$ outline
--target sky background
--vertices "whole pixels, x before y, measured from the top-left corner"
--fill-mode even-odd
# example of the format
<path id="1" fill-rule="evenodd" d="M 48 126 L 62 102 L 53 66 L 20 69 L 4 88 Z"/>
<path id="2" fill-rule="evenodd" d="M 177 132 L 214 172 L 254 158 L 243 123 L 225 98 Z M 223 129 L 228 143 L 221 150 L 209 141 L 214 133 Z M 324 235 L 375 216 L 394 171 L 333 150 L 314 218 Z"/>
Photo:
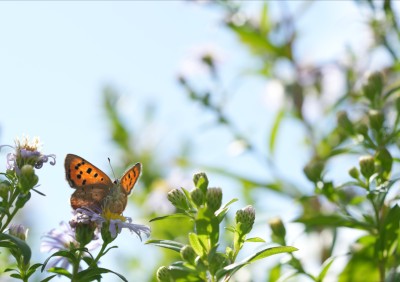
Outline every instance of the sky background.
<path id="1" fill-rule="evenodd" d="M 129 128 L 140 128 L 145 108 L 152 102 L 156 107 L 156 122 L 147 128 L 142 128 L 138 146 L 145 146 L 148 142 L 158 144 L 160 154 L 167 159 L 179 150 L 177 140 L 195 139 L 194 145 L 212 142 L 213 146 L 199 147 L 194 156 L 198 163 L 225 165 L 256 177 L 263 177 L 258 166 L 245 156 L 238 159 L 220 148 L 229 147 L 229 134 L 216 130 L 199 134 L 207 115 L 199 107 L 190 103 L 176 81 L 178 73 L 201 77 L 205 71 L 193 61 L 203 50 L 211 50 L 221 56 L 221 68 L 227 81 L 233 82 L 239 69 L 252 63 L 233 35 L 225 30 L 220 21 L 221 13 L 217 9 L 184 1 L 80 2 L 0 2 L 0 94 L 1 103 L 0 120 L 0 144 L 13 144 L 13 139 L 23 134 L 40 137 L 45 154 L 57 154 L 57 165 L 53 167 L 47 164 L 38 172 L 42 191 L 47 198 L 34 194 L 26 209 L 29 213 L 28 219 L 41 223 L 31 226 L 33 257 L 38 258 L 40 236 L 70 217 L 69 197 L 73 191 L 65 181 L 63 163 L 66 153 L 79 154 L 111 175 L 106 157 L 115 158 L 115 152 L 110 144 L 108 128 L 102 107 L 101 94 L 104 86 L 112 86 L 123 96 L 118 106 Z M 303 32 L 303 38 L 296 51 L 296 56 L 305 61 L 328 61 L 344 50 L 346 46 L 370 40 L 359 14 L 350 0 L 339 3 L 316 3 L 299 22 Z M 260 131 L 257 122 L 262 119 L 270 123 L 276 111 L 276 99 L 265 95 L 271 85 L 260 79 L 251 79 L 236 88 L 237 94 L 229 106 L 239 125 L 255 136 L 266 135 L 268 127 Z M 279 164 L 282 168 L 293 171 L 294 180 L 305 181 L 300 170 L 308 153 L 296 151 L 296 136 L 300 135 L 299 129 L 289 123 L 285 125 L 283 134 L 290 132 L 291 138 L 280 138 L 278 150 L 281 156 Z M 145 246 L 129 234 L 124 234 L 117 243 L 124 242 L 132 253 L 151 253 L 151 246 Z M 267 217 L 280 214 L 279 203 L 270 203 Z M 232 183 L 215 175 L 212 181 L 223 187 Z M 261 104 L 266 106 L 263 115 L 254 115 L 252 109 Z M 333 71 L 331 85 L 340 85 L 340 80 Z M 251 14 L 260 3 L 255 2 L 248 9 Z M 318 110 L 310 101 L 310 115 Z M 295 9 L 299 4 L 291 1 L 288 8 Z M 0 166 L 4 170 L 6 152 L 1 151 L 4 161 Z M 276 15 L 276 6 L 272 2 L 271 13 Z M 190 179 L 192 173 L 182 175 L 182 179 Z M 379 63 L 384 64 L 387 59 L 382 55 Z M 374 62 L 369 62 L 374 69 Z"/>

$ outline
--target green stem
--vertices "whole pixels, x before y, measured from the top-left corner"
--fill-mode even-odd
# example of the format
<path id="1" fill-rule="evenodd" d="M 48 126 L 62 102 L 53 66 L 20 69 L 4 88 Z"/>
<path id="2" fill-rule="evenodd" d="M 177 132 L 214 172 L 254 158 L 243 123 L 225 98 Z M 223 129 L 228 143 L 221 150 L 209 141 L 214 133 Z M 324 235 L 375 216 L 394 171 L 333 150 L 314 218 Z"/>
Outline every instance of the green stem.
<path id="1" fill-rule="evenodd" d="M 90 266 L 91 267 L 95 265 L 97 265 L 97 264 L 100 259 L 104 254 L 104 252 L 106 248 L 109 243 L 104 242 L 99 252 L 96 257 L 93 261 Z"/>

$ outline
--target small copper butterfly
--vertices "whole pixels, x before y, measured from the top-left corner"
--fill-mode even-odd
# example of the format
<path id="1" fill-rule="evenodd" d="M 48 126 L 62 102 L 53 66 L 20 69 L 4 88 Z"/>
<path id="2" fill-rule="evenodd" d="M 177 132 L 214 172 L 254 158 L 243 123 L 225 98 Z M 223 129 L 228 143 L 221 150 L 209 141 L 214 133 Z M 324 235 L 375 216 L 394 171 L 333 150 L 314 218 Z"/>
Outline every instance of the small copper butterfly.
<path id="1" fill-rule="evenodd" d="M 70 202 L 73 209 L 85 207 L 93 209 L 102 209 L 106 208 L 111 212 L 119 214 L 122 214 L 127 204 L 127 198 L 137 181 L 141 172 L 141 164 L 137 163 L 134 165 L 124 173 L 120 180 L 116 180 L 113 182 L 103 171 L 81 157 L 73 154 L 68 154 L 65 159 L 65 165 L 66 178 L 70 186 L 76 190 L 71 196 Z"/>

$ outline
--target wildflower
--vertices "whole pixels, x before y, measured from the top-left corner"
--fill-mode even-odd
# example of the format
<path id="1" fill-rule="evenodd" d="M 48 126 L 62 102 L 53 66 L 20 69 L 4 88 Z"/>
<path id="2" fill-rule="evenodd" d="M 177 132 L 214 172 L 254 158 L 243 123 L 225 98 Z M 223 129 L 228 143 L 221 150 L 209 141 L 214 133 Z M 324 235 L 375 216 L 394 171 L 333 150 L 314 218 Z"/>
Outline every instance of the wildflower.
<path id="1" fill-rule="evenodd" d="M 78 208 L 76 211 L 81 214 L 78 218 L 78 220 L 95 222 L 100 229 L 104 226 L 108 227 L 108 230 L 105 230 L 111 235 L 111 239 L 115 239 L 117 235 L 121 232 L 123 228 L 127 228 L 132 232 L 136 233 L 138 237 L 142 240 L 141 234 L 144 233 L 148 238 L 150 235 L 150 228 L 145 225 L 132 223 L 132 219 L 130 217 L 126 217 L 116 213 L 113 213 L 107 209 L 104 210 L 100 213 L 97 211 L 87 208 Z M 102 230 L 102 235 L 105 235 L 106 233 Z M 103 241 L 107 239 L 103 237 Z"/>
<path id="2" fill-rule="evenodd" d="M 20 239 L 24 241 L 27 239 L 29 229 L 24 226 L 20 224 L 11 224 L 8 230 L 9 234 Z"/>
<path id="3" fill-rule="evenodd" d="M 74 249 L 80 247 L 79 243 L 76 239 L 76 235 L 74 230 L 71 225 L 65 222 L 60 222 L 60 229 L 53 229 L 43 236 L 43 238 L 40 249 L 41 252 L 46 252 L 66 250 Z M 57 259 L 53 260 L 51 264 L 47 265 L 50 267 L 58 266 L 62 268 L 67 269 L 70 263 L 67 258 L 63 257 L 58 257 Z M 85 246 L 90 251 L 96 249 L 100 245 L 100 241 L 94 240 Z"/>
<path id="4" fill-rule="evenodd" d="M 52 159 L 49 163 L 54 166 L 56 162 L 54 154 L 45 155 L 40 152 L 40 142 L 37 137 L 30 140 L 29 137 L 23 137 L 23 138 L 15 140 L 15 147 L 7 145 L 0 146 L 0 150 L 3 147 L 10 147 L 15 149 L 15 153 L 9 153 L 7 156 L 7 169 L 14 170 L 19 174 L 22 167 L 27 164 L 33 166 L 37 169 L 40 169 L 44 163 L 48 162 L 50 157 Z"/>

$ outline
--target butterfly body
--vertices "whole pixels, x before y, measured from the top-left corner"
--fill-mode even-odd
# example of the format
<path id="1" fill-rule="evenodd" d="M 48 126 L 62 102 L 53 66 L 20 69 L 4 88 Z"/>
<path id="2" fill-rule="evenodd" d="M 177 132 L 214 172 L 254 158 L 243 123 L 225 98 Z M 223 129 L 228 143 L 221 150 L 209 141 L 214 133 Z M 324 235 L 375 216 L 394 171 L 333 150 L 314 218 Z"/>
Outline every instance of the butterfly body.
<path id="1" fill-rule="evenodd" d="M 125 209 L 127 202 L 127 198 L 140 175 L 141 169 L 141 164 L 137 163 L 125 172 L 121 179 L 113 182 L 103 171 L 84 159 L 76 155 L 68 154 L 65 159 L 65 166 L 66 178 L 70 186 L 76 190 L 71 197 L 71 205 L 73 209 L 84 207 L 101 210 L 106 209 L 114 213 L 121 214 Z"/>

